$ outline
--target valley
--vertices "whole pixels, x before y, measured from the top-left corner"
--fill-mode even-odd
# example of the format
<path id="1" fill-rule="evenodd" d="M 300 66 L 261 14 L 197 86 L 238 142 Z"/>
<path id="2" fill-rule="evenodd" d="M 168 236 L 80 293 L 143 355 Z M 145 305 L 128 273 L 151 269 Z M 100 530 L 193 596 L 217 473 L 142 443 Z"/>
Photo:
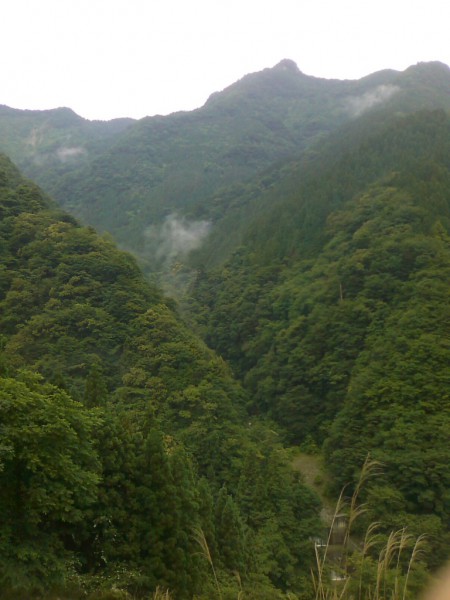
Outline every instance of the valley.
<path id="1" fill-rule="evenodd" d="M 450 480 L 450 313 L 448 308 L 450 271 L 450 69 L 441 63 L 420 63 L 401 72 L 385 70 L 351 82 L 305 76 L 293 61 L 284 60 L 274 67 L 245 76 L 194 111 L 138 120 L 86 121 L 65 107 L 49 111 L 21 111 L 0 105 L 0 507 L 0 599 L 96 600 L 169 597 L 175 600 L 316 600 L 337 597 L 336 581 L 344 581 L 342 600 L 413 599 L 449 556 Z M 333 517 L 336 501 L 355 542 L 344 542 L 341 562 L 328 561 L 315 542 Z"/>

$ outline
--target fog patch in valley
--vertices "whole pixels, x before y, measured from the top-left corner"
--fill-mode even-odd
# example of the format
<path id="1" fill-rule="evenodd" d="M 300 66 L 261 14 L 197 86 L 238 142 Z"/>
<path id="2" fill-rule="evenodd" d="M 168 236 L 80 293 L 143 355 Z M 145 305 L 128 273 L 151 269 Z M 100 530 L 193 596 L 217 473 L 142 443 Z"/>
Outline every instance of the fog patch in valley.
<path id="1" fill-rule="evenodd" d="M 79 146 L 75 147 L 64 146 L 59 148 L 56 152 L 57 156 L 60 161 L 64 163 L 74 158 L 77 158 L 86 154 L 87 152 L 85 148 Z"/>
<path id="2" fill-rule="evenodd" d="M 176 214 L 170 214 L 161 225 L 152 225 L 145 230 L 146 246 L 154 252 L 155 256 L 158 261 L 167 265 L 177 258 L 184 258 L 192 251 L 198 248 L 209 234 L 211 227 L 211 222 L 204 220 L 189 220 Z"/>

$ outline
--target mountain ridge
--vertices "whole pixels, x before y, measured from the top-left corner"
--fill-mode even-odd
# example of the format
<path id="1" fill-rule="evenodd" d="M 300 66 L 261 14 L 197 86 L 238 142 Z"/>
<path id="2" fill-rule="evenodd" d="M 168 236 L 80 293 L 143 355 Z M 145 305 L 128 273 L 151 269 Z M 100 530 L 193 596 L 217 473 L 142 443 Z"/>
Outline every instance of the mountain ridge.
<path id="1" fill-rule="evenodd" d="M 29 148 L 24 159 L 76 214 L 114 235 L 148 261 L 150 274 L 158 267 L 183 280 L 185 294 L 178 305 L 145 280 L 135 259 L 55 205 L 37 185 L 23 178 L 10 160 L 0 156 L 0 380 L 7 444 L 0 444 L 1 549 L 12 568 L 0 560 L 0 580 L 14 586 L 16 573 L 31 573 L 36 582 L 74 568 L 73 555 L 81 557 L 74 570 L 93 585 L 92 573 L 146 596 L 160 583 L 187 600 L 203 585 L 201 598 L 215 597 L 214 581 L 205 575 L 212 561 L 201 561 L 192 538 L 192 524 L 201 526 L 205 543 L 230 597 L 264 598 L 314 597 L 313 584 L 307 579 L 313 552 L 310 536 L 318 534 L 317 502 L 293 475 L 282 442 L 325 453 L 335 492 L 359 489 L 358 477 L 367 455 L 383 464 L 383 471 L 363 486 L 367 523 L 380 523 L 376 538 L 392 540 L 391 530 L 429 538 L 421 547 L 421 563 L 410 574 L 418 589 L 427 569 L 437 567 L 448 555 L 450 465 L 449 342 L 448 282 L 450 277 L 450 75 L 440 64 L 420 64 L 400 73 L 373 74 L 366 82 L 319 82 L 283 63 L 242 79 L 200 109 L 112 127 L 65 128 L 74 115 L 62 108 L 40 129 L 20 113 L 0 121 L 11 148 Z M 63 450 L 70 422 L 58 422 L 60 434 L 55 446 L 32 432 L 52 431 L 53 406 L 63 415 L 75 411 L 85 443 L 71 446 L 70 469 L 55 471 L 54 448 Z M 87 502 L 77 496 L 69 522 L 64 522 L 64 504 L 54 492 L 70 490 L 69 476 L 75 472 L 89 491 Z M 378 552 L 360 556 L 355 546 L 349 571 L 361 561 L 359 588 L 376 580 Z M 36 506 L 16 503 L 17 489 L 34 490 L 35 473 L 49 475 Z M 192 253 L 167 243 L 198 238 L 202 244 Z M 56 500 L 46 518 L 46 493 Z M 400 557 L 386 579 L 401 573 Z M 52 472 L 60 474 L 61 489 L 53 485 Z M 77 447 L 86 459 L 78 472 Z M 242 577 L 243 590 L 237 589 L 236 570 Z M 44 456 L 43 471 L 32 466 Z"/>
<path id="2" fill-rule="evenodd" d="M 290 442 L 322 445 L 335 482 L 342 486 L 357 480 L 358 466 L 368 453 L 383 464 L 383 472 L 366 497 L 377 504 L 369 518 L 396 529 L 406 526 L 412 531 L 426 531 L 434 539 L 436 555 L 444 557 L 448 550 L 446 531 L 450 510 L 445 490 L 450 482 L 448 446 L 444 440 L 450 427 L 449 383 L 450 325 L 448 306 L 448 275 L 450 267 L 450 114 L 442 110 L 418 112 L 386 120 L 384 129 L 377 129 L 345 151 L 328 154 L 329 165 L 318 162 L 312 175 L 293 171 L 291 182 L 276 182 L 267 199 L 267 212 L 254 214 L 238 248 L 221 264 L 204 268 L 198 261 L 195 281 L 187 297 L 187 306 L 208 344 L 226 359 L 249 393 L 255 415 L 266 414 L 283 426 Z"/>
<path id="3" fill-rule="evenodd" d="M 379 110 L 410 111 L 422 106 L 450 106 L 450 76 L 436 81 L 436 65 L 413 67 L 405 72 L 382 71 L 357 81 L 324 80 L 303 74 L 289 62 L 282 62 L 274 67 L 248 75 L 209 98 L 203 107 L 193 111 L 176 113 L 166 116 L 147 117 L 131 124 L 108 141 L 104 139 L 94 156 L 73 153 L 63 166 L 49 170 L 37 181 L 66 208 L 84 221 L 102 230 L 110 230 L 117 240 L 149 262 L 151 269 L 158 266 L 154 264 L 155 250 L 146 234 L 147 228 L 161 226 L 167 217 L 178 213 L 187 217 L 192 209 L 200 203 L 207 205 L 219 189 L 249 180 L 275 163 L 288 160 L 300 154 L 341 126 L 368 112 Z M 420 70 L 420 85 L 414 83 Z"/>

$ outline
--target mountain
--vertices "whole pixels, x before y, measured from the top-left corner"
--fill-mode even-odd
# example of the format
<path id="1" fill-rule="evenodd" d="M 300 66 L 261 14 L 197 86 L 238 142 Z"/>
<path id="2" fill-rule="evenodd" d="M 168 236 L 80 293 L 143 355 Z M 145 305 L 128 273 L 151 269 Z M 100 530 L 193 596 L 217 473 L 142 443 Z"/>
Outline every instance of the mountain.
<path id="1" fill-rule="evenodd" d="M 311 209 L 307 218 L 303 214 L 293 223 L 290 218 L 289 199 L 294 203 L 300 194 L 314 194 L 314 188 L 322 188 L 321 180 L 326 172 L 330 179 L 329 187 L 341 188 L 342 157 L 363 148 L 368 138 L 373 137 L 378 130 L 382 137 L 391 125 L 396 128 L 398 117 L 427 108 L 449 110 L 450 68 L 440 63 L 427 63 L 411 67 L 403 73 L 383 72 L 368 77 L 377 90 L 386 89 L 386 84 L 379 84 L 380 79 L 395 85 L 396 93 L 383 100 L 374 91 L 352 98 L 352 107 L 366 105 L 366 111 L 358 110 L 354 118 L 343 123 L 328 135 L 321 138 L 290 160 L 273 165 L 251 179 L 218 191 L 208 202 L 199 202 L 192 213 L 196 219 L 211 222 L 210 234 L 191 255 L 188 262 L 196 267 L 209 268 L 221 263 L 242 243 L 246 243 L 248 235 L 261 238 L 262 244 L 258 250 L 259 256 L 272 256 L 273 249 L 266 241 L 276 239 L 285 246 L 293 236 L 292 232 L 284 236 L 272 236 L 272 223 L 284 224 L 285 228 L 297 229 L 298 234 L 290 250 L 278 249 L 277 253 L 295 252 L 300 239 L 304 237 L 306 228 L 316 232 L 321 228 L 310 227 Z M 389 164 L 390 156 L 389 141 L 380 150 L 379 162 L 383 162 L 383 151 L 387 151 L 385 164 Z M 360 180 L 371 165 L 362 165 L 362 158 L 357 176 Z M 329 208 L 322 213 L 322 224 Z M 285 215 L 281 219 L 277 215 L 281 212 Z"/>
<path id="2" fill-rule="evenodd" d="M 290 590 L 310 592 L 309 574 L 314 550 L 308 538 L 319 531 L 319 501 L 291 468 L 288 452 L 282 447 L 272 424 L 248 419 L 245 393 L 225 363 L 188 330 L 169 299 L 145 280 L 133 257 L 59 209 L 33 182 L 24 179 L 8 158 L 0 155 L 0 511 L 0 598 L 113 597 L 147 597 L 157 589 L 168 589 L 180 599 L 215 597 L 219 583 L 233 596 L 244 593 L 253 600 L 264 597 L 286 599 Z M 214 577 L 203 549 L 215 566 Z"/>
<path id="3" fill-rule="evenodd" d="M 392 113 L 408 112 L 423 107 L 449 107 L 450 76 L 448 67 L 440 63 L 419 64 L 402 72 L 382 71 L 356 81 L 326 80 L 304 75 L 292 61 L 284 60 L 272 68 L 248 75 L 221 92 L 213 94 L 201 109 L 162 117 L 149 117 L 132 124 L 125 122 L 96 124 L 83 123 L 83 131 L 102 133 L 102 137 L 85 144 L 74 138 L 54 147 L 52 162 L 41 172 L 31 164 L 30 153 L 30 130 L 17 142 L 18 126 L 7 126 L 0 149 L 8 152 L 14 138 L 16 151 L 12 156 L 28 175 L 32 176 L 63 206 L 73 214 L 101 230 L 110 231 L 118 242 L 148 260 L 151 269 L 159 268 L 167 255 L 187 252 L 192 246 L 164 249 L 162 239 L 169 239 L 174 223 L 191 240 L 191 227 L 200 232 L 193 242 L 194 246 L 205 237 L 207 231 L 215 231 L 214 223 L 228 212 L 228 188 L 234 184 L 241 185 L 274 165 L 298 157 L 345 123 L 352 123 L 364 115 L 382 110 Z M 61 169 L 61 155 L 74 163 Z M 24 111 L 17 119 L 27 118 Z M 225 193 L 225 204 L 220 200 Z"/>
<path id="4" fill-rule="evenodd" d="M 287 175 L 265 192 L 266 211 L 253 218 L 243 235 L 243 242 L 226 263 L 211 269 L 199 268 L 189 305 L 208 344 L 228 360 L 250 394 L 253 413 L 268 415 L 284 427 L 288 439 L 298 444 L 313 443 L 323 447 L 328 466 L 338 487 L 355 479 L 363 457 L 369 455 L 383 465 L 383 474 L 371 485 L 367 499 L 374 507 L 369 515 L 384 527 L 426 531 L 433 539 L 434 560 L 448 552 L 447 527 L 450 512 L 447 491 L 450 481 L 447 435 L 450 427 L 449 383 L 450 327 L 448 304 L 450 257 L 450 115 L 444 111 L 420 111 L 409 115 L 391 116 L 372 130 L 365 126 L 333 140 L 313 162 L 291 164 Z"/>
<path id="5" fill-rule="evenodd" d="M 13 160 L 26 172 L 29 177 L 38 179 L 43 186 L 51 186 L 51 181 L 89 161 L 109 146 L 114 138 L 125 130 L 133 123 L 133 119 L 116 119 L 108 122 L 84 120 L 68 108 L 59 108 L 52 110 L 20 110 L 1 105 L 0 110 L 0 130 L 1 150 Z"/>
<path id="6" fill-rule="evenodd" d="M 369 597 L 371 582 L 377 580 L 378 541 L 392 540 L 391 531 L 402 531 L 406 537 L 427 534 L 420 543 L 420 563 L 412 570 L 402 556 L 384 578 L 387 591 L 400 573 L 402 590 L 411 573 L 416 598 L 425 570 L 440 565 L 448 556 L 450 466 L 448 432 L 450 427 L 448 282 L 450 273 L 450 69 L 439 63 L 421 63 L 403 72 L 383 71 L 357 81 L 328 81 L 303 75 L 292 61 L 252 74 L 212 96 L 201 110 L 128 122 L 88 123 L 66 108 L 53 111 L 0 110 L 1 143 L 48 191 L 55 191 L 58 204 L 0 156 L 0 597 L 116 595 L 117 587 L 146 598 L 159 585 L 183 599 L 219 596 L 251 599 L 317 596 L 309 576 L 314 554 L 310 538 L 319 535 L 318 500 L 291 468 L 291 456 L 282 444 L 300 446 L 324 456 L 330 477 L 329 494 L 358 493 L 366 506 L 355 542 L 363 539 L 363 527 L 378 522 L 378 537 L 367 555 L 358 552 L 358 542 L 344 571 L 355 574 Z M 90 225 L 109 231 L 153 270 L 163 267 L 176 279 L 193 280 L 179 307 L 147 281 L 131 255 L 117 249 L 110 234 L 98 235 Z M 360 489 L 361 466 L 369 454 L 380 471 Z M 87 222 L 65 213 L 61 203 Z"/>
<path id="7" fill-rule="evenodd" d="M 206 201 L 218 189 L 246 179 L 278 160 L 287 158 L 303 149 L 312 140 L 326 132 L 345 117 L 344 109 L 333 107 L 323 90 L 323 83 L 301 74 L 293 63 L 286 61 L 274 68 L 246 77 L 221 93 L 213 95 L 202 108 L 188 113 L 177 113 L 169 116 L 143 119 L 121 137 L 109 151 L 101 155 L 88 167 L 60 181 L 50 190 L 60 203 L 87 222 L 110 231 L 119 241 L 151 259 L 155 249 L 152 243 L 152 226 L 159 226 L 170 215 L 187 215 L 192 205 Z"/>

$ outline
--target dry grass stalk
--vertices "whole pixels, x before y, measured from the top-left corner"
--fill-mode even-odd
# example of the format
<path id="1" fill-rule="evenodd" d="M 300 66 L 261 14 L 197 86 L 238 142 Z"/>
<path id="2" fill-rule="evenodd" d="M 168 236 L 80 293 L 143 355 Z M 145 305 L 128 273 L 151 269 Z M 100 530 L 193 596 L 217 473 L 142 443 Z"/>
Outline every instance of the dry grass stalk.
<path id="1" fill-rule="evenodd" d="M 199 545 L 202 551 L 201 553 L 206 559 L 210 565 L 213 573 L 214 579 L 218 593 L 219 600 L 222 600 L 222 595 L 216 572 L 208 544 L 204 533 L 201 527 L 193 528 L 193 534 L 194 538 Z"/>
<path id="2" fill-rule="evenodd" d="M 407 591 L 408 582 L 412 566 L 417 560 L 422 552 L 422 548 L 425 542 L 426 536 L 422 534 L 417 538 L 413 548 L 409 562 L 405 579 L 403 591 L 402 600 L 405 600 Z"/>
<path id="3" fill-rule="evenodd" d="M 169 591 L 170 590 L 163 590 L 158 586 L 155 591 L 152 597 L 152 600 L 172 600 L 172 597 Z"/>
<path id="4" fill-rule="evenodd" d="M 381 523 L 372 523 L 366 531 L 362 548 L 356 550 L 357 562 L 353 564 L 354 570 L 356 564 L 356 571 L 353 575 L 349 570 L 348 563 L 351 553 L 349 549 L 352 527 L 357 519 L 365 512 L 365 506 L 358 503 L 358 499 L 363 486 L 370 478 L 379 472 L 381 464 L 368 456 L 362 468 L 361 473 L 353 494 L 348 503 L 344 501 L 344 489 L 340 494 L 332 521 L 326 546 L 322 555 L 316 545 L 317 574 L 311 574 L 315 592 L 315 600 L 384 600 L 406 600 L 409 579 L 412 567 L 420 555 L 425 537 L 421 535 L 416 541 L 413 547 L 406 573 L 402 575 L 401 560 L 405 550 L 412 545 L 412 536 L 408 534 L 405 528 L 391 532 L 385 545 L 379 553 L 376 565 L 375 580 L 373 588 L 367 584 L 364 590 L 364 579 L 367 575 L 365 564 L 370 568 L 370 561 L 369 556 L 379 539 L 378 529 Z M 327 565 L 328 551 L 331 544 L 331 535 L 336 518 L 346 507 L 348 511 L 348 522 L 342 546 L 342 579 L 331 584 L 325 576 L 327 569 L 332 569 L 333 565 Z M 351 584 L 354 574 L 358 577 L 356 589 Z"/>
<path id="5" fill-rule="evenodd" d="M 364 560 L 368 554 L 369 550 L 375 546 L 378 536 L 375 532 L 381 524 L 378 522 L 374 522 L 368 526 L 365 535 L 361 556 L 361 563 L 363 564 Z M 358 587 L 358 600 L 362 600 L 363 569 L 361 565 Z"/>
<path id="6" fill-rule="evenodd" d="M 327 596 L 324 595 L 323 574 L 327 558 L 328 550 L 331 544 L 331 538 L 334 525 L 338 514 L 340 514 L 345 506 L 344 495 L 345 487 L 341 492 L 338 499 L 332 519 L 324 552 L 321 559 L 317 546 L 315 546 L 316 561 L 318 569 L 317 582 L 313 576 L 313 582 L 316 592 L 315 600 L 323 599 Z"/>

